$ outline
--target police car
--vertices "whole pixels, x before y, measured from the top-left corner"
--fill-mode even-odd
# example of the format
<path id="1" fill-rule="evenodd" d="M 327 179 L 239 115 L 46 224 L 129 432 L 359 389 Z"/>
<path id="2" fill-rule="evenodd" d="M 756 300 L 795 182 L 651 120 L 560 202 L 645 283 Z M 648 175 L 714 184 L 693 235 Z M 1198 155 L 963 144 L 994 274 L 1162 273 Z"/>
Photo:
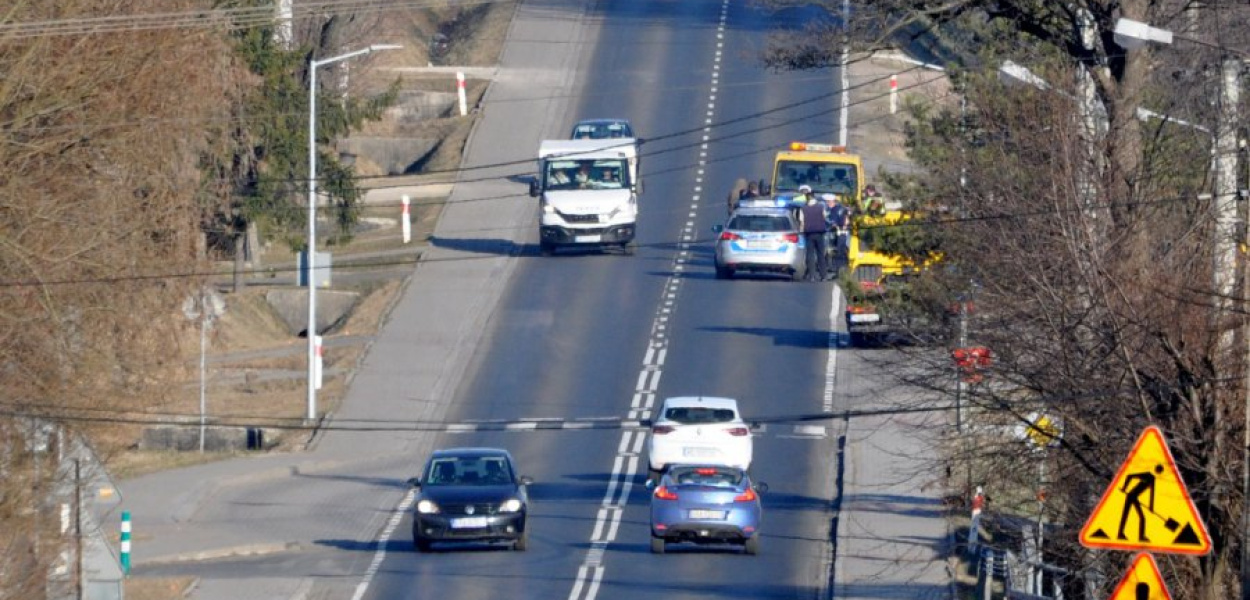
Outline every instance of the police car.
<path id="1" fill-rule="evenodd" d="M 795 280 L 801 280 L 805 274 L 806 243 L 800 231 L 791 196 L 742 199 L 724 225 L 712 227 L 717 236 L 715 251 L 715 268 L 717 278 L 731 278 L 738 272 L 770 273 L 783 275 Z"/>

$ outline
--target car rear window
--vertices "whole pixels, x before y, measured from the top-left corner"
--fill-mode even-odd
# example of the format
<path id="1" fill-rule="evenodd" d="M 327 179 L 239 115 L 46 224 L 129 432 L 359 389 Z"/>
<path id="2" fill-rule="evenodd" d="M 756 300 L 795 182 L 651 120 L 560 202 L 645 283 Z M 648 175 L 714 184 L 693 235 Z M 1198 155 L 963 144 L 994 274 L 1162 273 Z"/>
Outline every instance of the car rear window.
<path id="1" fill-rule="evenodd" d="M 734 469 L 722 467 L 672 467 L 669 476 L 670 480 L 679 485 L 701 485 L 722 487 L 739 486 L 743 476 L 741 471 Z"/>
<path id="2" fill-rule="evenodd" d="M 695 407 L 673 407 L 667 409 L 664 414 L 664 418 L 683 424 L 721 423 L 734 421 L 736 417 L 735 411 L 731 409 L 721 408 Z"/>
<path id="3" fill-rule="evenodd" d="M 791 231 L 793 228 L 789 219 L 783 216 L 757 215 L 740 215 L 733 218 L 727 228 L 736 231 L 762 232 L 785 231 Z"/>

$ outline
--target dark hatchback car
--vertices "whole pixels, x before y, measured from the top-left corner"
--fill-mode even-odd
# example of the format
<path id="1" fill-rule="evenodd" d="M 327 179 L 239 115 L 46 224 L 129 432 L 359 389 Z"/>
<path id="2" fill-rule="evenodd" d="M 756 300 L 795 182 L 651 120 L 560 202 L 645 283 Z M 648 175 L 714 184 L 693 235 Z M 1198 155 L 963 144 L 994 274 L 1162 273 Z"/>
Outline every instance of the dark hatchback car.
<path id="1" fill-rule="evenodd" d="M 514 550 L 525 551 L 528 541 L 527 519 L 528 505 L 527 486 L 533 482 L 530 478 L 517 476 L 511 455 L 506 450 L 487 448 L 454 448 L 435 451 L 430 457 L 420 477 L 408 481 L 418 488 L 413 510 L 413 539 L 415 548 L 421 552 L 429 551 L 434 542 L 509 542 Z"/>

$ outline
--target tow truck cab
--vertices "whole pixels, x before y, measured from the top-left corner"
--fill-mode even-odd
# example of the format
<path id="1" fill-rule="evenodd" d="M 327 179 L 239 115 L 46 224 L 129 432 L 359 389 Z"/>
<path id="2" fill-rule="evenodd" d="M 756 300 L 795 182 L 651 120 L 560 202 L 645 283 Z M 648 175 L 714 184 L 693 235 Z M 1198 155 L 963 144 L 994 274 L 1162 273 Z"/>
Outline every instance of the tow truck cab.
<path id="1" fill-rule="evenodd" d="M 862 159 L 857 155 L 847 153 L 844 146 L 803 142 L 791 142 L 787 149 L 778 152 L 775 156 L 771 190 L 775 194 L 797 193 L 801 185 L 809 185 L 815 194 L 828 193 L 837 194 L 850 201 L 851 205 L 857 207 L 861 204 L 865 179 Z"/>

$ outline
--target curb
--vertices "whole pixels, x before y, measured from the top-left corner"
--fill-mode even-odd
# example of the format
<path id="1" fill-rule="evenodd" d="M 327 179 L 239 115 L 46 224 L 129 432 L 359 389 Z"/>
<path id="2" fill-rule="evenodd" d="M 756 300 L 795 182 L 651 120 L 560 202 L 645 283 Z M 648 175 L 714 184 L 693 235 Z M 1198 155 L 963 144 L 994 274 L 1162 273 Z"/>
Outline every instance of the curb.
<path id="1" fill-rule="evenodd" d="M 147 566 L 205 561 L 240 556 L 255 556 L 273 554 L 290 550 L 297 550 L 301 545 L 297 542 L 254 544 L 215 549 L 148 559 L 135 563 L 135 566 Z"/>

